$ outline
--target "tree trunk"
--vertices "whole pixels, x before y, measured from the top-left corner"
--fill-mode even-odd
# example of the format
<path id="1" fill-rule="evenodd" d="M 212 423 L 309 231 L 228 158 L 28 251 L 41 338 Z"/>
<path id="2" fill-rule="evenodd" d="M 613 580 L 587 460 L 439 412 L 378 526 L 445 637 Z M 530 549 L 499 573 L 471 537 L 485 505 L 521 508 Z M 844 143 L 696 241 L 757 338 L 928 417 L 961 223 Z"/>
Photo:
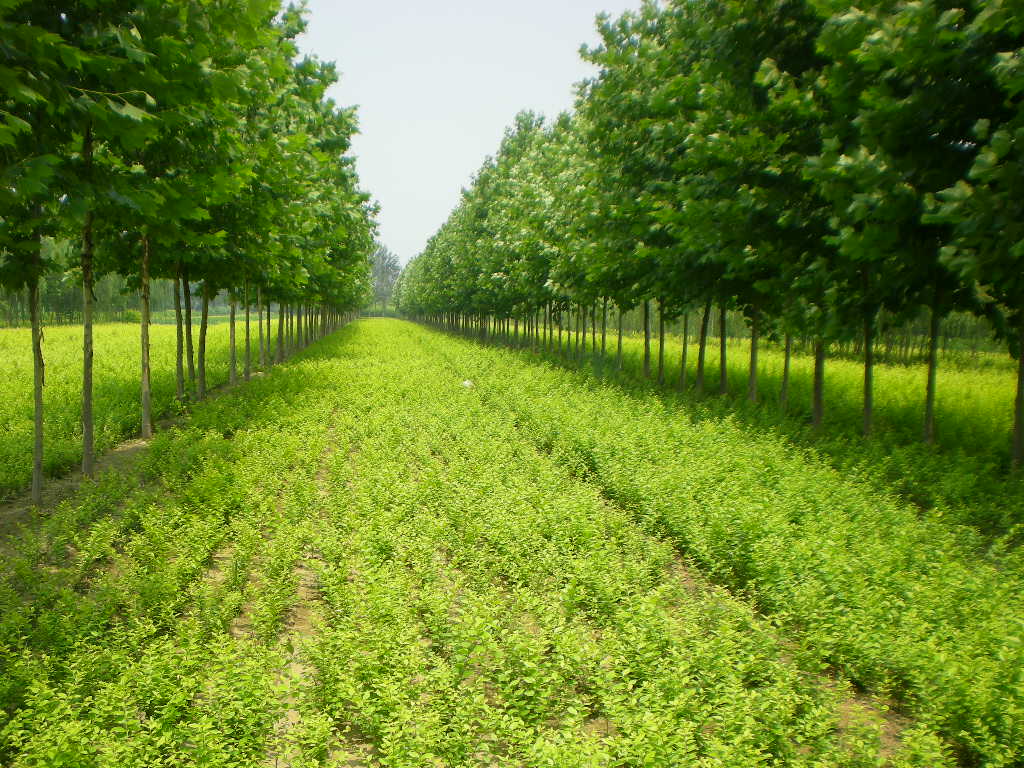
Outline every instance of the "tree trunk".
<path id="1" fill-rule="evenodd" d="M 153 436 L 151 398 L 150 334 L 150 242 L 147 235 L 142 236 L 141 293 L 141 320 L 140 324 L 141 346 L 141 401 L 142 413 L 141 436 L 144 440 Z"/>
<path id="2" fill-rule="evenodd" d="M 727 334 L 726 330 L 727 324 L 726 306 L 723 303 L 720 307 L 720 375 L 719 394 L 724 395 L 728 393 L 727 347 Z"/>
<path id="3" fill-rule="evenodd" d="M 705 306 L 702 318 L 700 332 L 698 354 L 698 359 L 695 382 L 695 391 L 698 396 L 703 396 L 705 389 L 705 366 L 708 329 L 712 306 L 712 301 L 708 299 Z"/>
<path id="4" fill-rule="evenodd" d="M 680 377 L 680 390 L 685 391 L 687 383 L 688 327 L 689 314 L 687 312 L 683 314 L 681 362 Z"/>
<path id="5" fill-rule="evenodd" d="M 237 382 L 237 361 L 236 338 L 236 299 L 232 293 L 230 298 L 229 307 L 229 349 L 230 353 L 229 374 L 229 384 L 234 386 Z"/>
<path id="6" fill-rule="evenodd" d="M 248 280 L 246 279 L 244 283 L 244 293 L 243 298 L 245 305 L 245 337 L 244 380 L 248 382 L 251 378 L 252 366 L 251 334 L 250 319 L 250 301 Z"/>
<path id="7" fill-rule="evenodd" d="M 616 363 L 616 370 L 621 372 L 623 361 L 623 312 L 621 306 L 617 305 L 617 340 Z"/>
<path id="8" fill-rule="evenodd" d="M 303 323 L 304 307 L 303 303 L 296 306 L 295 317 L 295 328 L 296 350 L 304 348 L 304 328 Z"/>
<path id="9" fill-rule="evenodd" d="M 823 401 L 824 383 L 825 349 L 824 340 L 819 337 L 815 339 L 814 348 L 813 400 L 812 405 L 812 423 L 815 429 L 820 429 L 823 424 L 824 406 Z"/>
<path id="10" fill-rule="evenodd" d="M 274 355 L 272 349 L 272 302 L 268 299 L 266 306 L 266 318 L 267 322 L 266 327 L 266 362 L 268 370 L 273 365 Z"/>
<path id="11" fill-rule="evenodd" d="M 197 394 L 200 399 L 204 399 L 207 392 L 206 369 L 206 344 L 209 307 L 209 293 L 208 284 L 204 280 L 202 288 L 202 299 L 201 320 L 198 349 L 197 364 Z"/>
<path id="12" fill-rule="evenodd" d="M 580 356 L 579 348 L 580 338 L 580 317 L 581 313 L 580 306 L 577 304 L 575 315 L 575 329 L 574 352 L 574 361 L 578 360 Z"/>
<path id="13" fill-rule="evenodd" d="M 28 296 L 32 333 L 33 367 L 34 436 L 33 449 L 33 464 L 31 494 L 32 503 L 39 506 L 42 502 L 43 456 L 43 389 L 45 381 L 45 370 L 42 349 L 43 334 L 40 313 L 39 278 L 38 274 L 33 274 L 28 285 Z"/>
<path id="14" fill-rule="evenodd" d="M 86 215 L 83 237 L 83 249 L 81 259 L 83 282 L 83 371 L 82 404 L 83 446 L 82 471 L 85 476 L 92 477 L 94 470 L 94 459 L 93 370 L 93 286 L 94 282 L 93 267 L 93 214 L 90 210 Z"/>
<path id="15" fill-rule="evenodd" d="M 938 338 L 940 327 L 940 317 L 936 307 L 932 307 L 931 312 L 928 357 L 928 368 L 923 439 L 926 444 L 935 444 L 935 415 L 934 411 L 938 357 Z"/>
<path id="16" fill-rule="evenodd" d="M 178 272 L 174 281 L 174 297 L 176 324 L 176 396 L 180 403 L 184 398 L 184 363 L 183 359 L 184 347 L 181 301 L 180 294 L 180 287 L 181 281 L 180 276 L 181 268 L 179 263 Z"/>
<path id="17" fill-rule="evenodd" d="M 751 322 L 751 341 L 749 371 L 748 384 L 748 400 L 752 403 L 758 402 L 758 360 L 759 322 L 760 318 L 759 314 L 755 309 Z"/>
<path id="18" fill-rule="evenodd" d="M 874 325 L 874 318 L 865 315 L 863 330 L 864 362 L 863 401 L 863 434 L 866 438 L 871 435 L 873 427 L 873 391 L 874 345 L 875 330 Z"/>
<path id="19" fill-rule="evenodd" d="M 782 380 L 779 400 L 781 409 L 784 414 L 787 409 L 788 404 L 792 349 L 792 335 L 788 331 L 785 335 L 783 376 Z"/>
<path id="20" fill-rule="evenodd" d="M 262 303 L 261 286 L 257 285 L 256 307 L 257 311 L 258 330 L 259 365 L 262 370 L 266 370 L 266 349 L 264 341 L 264 331 L 262 309 L 263 305 Z"/>
<path id="21" fill-rule="evenodd" d="M 1014 423 L 1012 460 L 1014 469 L 1020 469 L 1024 461 L 1024 313 L 1020 313 L 1018 321 L 1018 368 Z"/>
<path id="22" fill-rule="evenodd" d="M 192 302 L 187 269 L 183 271 L 183 293 L 185 304 L 185 320 L 186 342 L 187 362 L 189 385 L 191 390 L 195 391 L 196 377 L 194 357 L 193 336 L 192 311 Z"/>
<path id="23" fill-rule="evenodd" d="M 285 328 L 284 324 L 285 320 L 285 306 L 279 302 L 278 313 L 278 324 L 277 347 L 277 363 L 282 363 L 284 359 L 284 344 Z"/>
<path id="24" fill-rule="evenodd" d="M 664 386 L 665 380 L 665 324 L 663 300 L 659 300 L 658 315 L 658 321 L 659 325 L 658 329 L 659 343 L 658 371 L 657 382 L 659 386 Z"/>
<path id="25" fill-rule="evenodd" d="M 603 300 L 602 311 L 601 334 L 601 359 L 603 364 L 606 358 L 606 342 L 607 330 L 608 308 L 608 298 L 604 296 Z"/>
<path id="26" fill-rule="evenodd" d="M 651 367 L 650 364 L 651 353 L 650 344 L 650 302 L 646 299 L 643 303 L 643 321 L 644 343 L 643 372 L 644 378 L 650 378 Z"/>
<path id="27" fill-rule="evenodd" d="M 587 310 L 585 305 L 581 303 L 579 307 L 579 312 L 582 335 L 582 341 L 580 355 L 581 360 L 586 357 L 587 347 Z"/>

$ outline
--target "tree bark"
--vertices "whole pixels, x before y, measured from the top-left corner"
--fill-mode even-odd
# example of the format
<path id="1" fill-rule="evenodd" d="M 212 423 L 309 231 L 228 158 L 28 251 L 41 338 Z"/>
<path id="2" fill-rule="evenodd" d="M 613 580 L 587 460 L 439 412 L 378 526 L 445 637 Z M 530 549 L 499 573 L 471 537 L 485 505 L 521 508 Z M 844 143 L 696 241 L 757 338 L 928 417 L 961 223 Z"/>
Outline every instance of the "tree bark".
<path id="1" fill-rule="evenodd" d="M 728 394 L 727 346 L 727 312 L 724 302 L 720 307 L 720 373 L 719 394 L 724 395 Z"/>
<path id="2" fill-rule="evenodd" d="M 926 444 L 934 444 L 936 436 L 935 419 L 935 401 L 938 355 L 938 337 L 940 326 L 940 317 L 936 307 L 931 307 L 927 382 L 923 439 Z"/>
<path id="3" fill-rule="evenodd" d="M 261 286 L 257 285 L 256 308 L 257 312 L 258 328 L 259 364 L 261 370 L 265 370 L 267 365 L 266 358 L 266 349 L 264 341 L 264 332 L 262 308 L 263 308 L 261 290 Z"/>
<path id="4" fill-rule="evenodd" d="M 202 288 L 202 299 L 201 320 L 198 349 L 197 362 L 197 394 L 200 399 L 204 399 L 207 393 L 206 360 L 206 345 L 209 308 L 209 293 L 208 284 L 204 280 Z"/>
<path id="5" fill-rule="evenodd" d="M 578 361 L 580 356 L 579 346 L 580 348 L 580 322 L 581 310 L 580 305 L 577 305 L 575 315 L 575 328 L 574 351 L 574 361 Z"/>
<path id="6" fill-rule="evenodd" d="M 651 357 L 650 340 L 650 302 L 646 299 L 643 303 L 643 320 L 644 342 L 643 373 L 644 378 L 650 378 L 651 368 L 650 361 Z"/>
<path id="7" fill-rule="evenodd" d="M 785 335 L 783 376 L 782 380 L 779 400 L 781 409 L 783 413 L 787 410 L 788 404 L 791 364 L 792 348 L 792 335 L 788 331 Z"/>
<path id="8" fill-rule="evenodd" d="M 603 298 L 602 312 L 601 335 L 601 359 L 603 364 L 606 359 L 606 342 L 607 330 L 608 308 L 608 297 Z"/>
<path id="9" fill-rule="evenodd" d="M 81 262 L 83 278 L 83 364 L 82 409 L 83 443 L 82 471 L 85 476 L 90 477 L 94 474 L 95 452 L 94 441 L 93 388 L 93 286 L 94 282 L 93 267 L 93 214 L 90 210 L 86 215 Z"/>
<path id="10" fill-rule="evenodd" d="M 658 315 L 658 334 L 659 338 L 658 359 L 658 372 L 657 381 L 659 386 L 664 386 L 665 380 L 665 324 L 663 300 L 659 300 Z"/>
<path id="11" fill-rule="evenodd" d="M 144 234 L 142 238 L 141 291 L 141 320 L 140 324 L 141 358 L 141 401 L 142 413 L 141 436 L 144 440 L 153 436 L 151 395 L 150 334 L 150 242 L 148 236 Z"/>
<path id="12" fill-rule="evenodd" d="M 33 273 L 28 286 L 28 299 L 32 331 L 33 371 L 34 432 L 33 451 L 33 464 L 31 494 L 32 503 L 39 506 L 42 502 L 43 456 L 44 437 L 43 430 L 43 390 L 45 382 L 45 368 L 42 350 L 43 335 L 40 314 L 39 275 Z"/>
<path id="13" fill-rule="evenodd" d="M 874 318 L 865 315 L 863 329 L 864 363 L 863 398 L 863 419 L 862 430 L 865 437 L 871 436 L 873 428 L 873 384 L 874 362 L 874 339 L 875 335 Z"/>
<path id="14" fill-rule="evenodd" d="M 234 386 L 237 382 L 237 361 L 236 338 L 236 300 L 233 293 L 230 298 L 229 307 L 229 349 L 230 353 L 229 374 L 229 384 Z"/>
<path id="15" fill-rule="evenodd" d="M 617 340 L 616 363 L 616 371 L 622 371 L 623 355 L 623 312 L 621 306 L 617 304 Z"/>
<path id="16" fill-rule="evenodd" d="M 748 384 L 748 391 L 747 395 L 749 402 L 754 403 L 758 402 L 758 361 L 759 323 L 760 317 L 759 313 L 755 310 L 751 322 L 751 341 L 749 371 Z"/>
<path id="17" fill-rule="evenodd" d="M 272 302 L 268 299 L 266 306 L 267 309 L 266 316 L 267 323 L 266 328 L 266 367 L 269 369 L 273 364 L 274 356 L 272 350 Z"/>
<path id="18" fill-rule="evenodd" d="M 687 383 L 688 331 L 689 312 L 683 313 L 682 341 L 680 377 L 680 390 L 685 391 Z"/>
<path id="19" fill-rule="evenodd" d="M 276 360 L 278 364 L 282 363 L 284 359 L 284 342 L 285 328 L 284 324 L 285 318 L 285 306 L 279 302 L 278 315 L 277 355 Z"/>
<path id="20" fill-rule="evenodd" d="M 187 360 L 188 376 L 190 389 L 195 391 L 196 379 L 194 356 L 192 312 L 192 304 L 190 284 L 187 269 L 183 270 L 183 293 L 185 304 L 185 328 Z"/>
<path id="21" fill-rule="evenodd" d="M 705 366 L 708 329 L 712 307 L 712 301 L 708 299 L 705 306 L 701 322 L 698 353 L 698 359 L 695 382 L 695 391 L 698 396 L 703 396 L 705 389 Z"/>
<path id="22" fill-rule="evenodd" d="M 824 408 L 823 400 L 824 386 L 825 348 L 824 340 L 819 337 L 815 339 L 814 348 L 813 400 L 812 405 L 812 424 L 815 429 L 820 429 L 823 424 Z"/>
<path id="23" fill-rule="evenodd" d="M 174 281 L 174 296 L 176 327 L 176 396 L 179 402 L 184 401 L 184 363 L 183 358 L 184 348 L 182 313 L 180 290 L 181 281 L 180 276 L 181 268 L 179 263 L 178 272 Z"/>
<path id="24" fill-rule="evenodd" d="M 1018 368 L 1014 423 L 1012 460 L 1014 469 L 1020 469 L 1024 461 L 1024 313 L 1020 313 L 1018 321 Z"/>
<path id="25" fill-rule="evenodd" d="M 244 280 L 244 292 L 243 299 L 245 303 L 245 337 L 244 341 L 245 347 L 244 370 L 244 380 L 248 382 L 251 378 L 252 366 L 252 361 L 250 315 L 250 301 L 248 280 Z"/>

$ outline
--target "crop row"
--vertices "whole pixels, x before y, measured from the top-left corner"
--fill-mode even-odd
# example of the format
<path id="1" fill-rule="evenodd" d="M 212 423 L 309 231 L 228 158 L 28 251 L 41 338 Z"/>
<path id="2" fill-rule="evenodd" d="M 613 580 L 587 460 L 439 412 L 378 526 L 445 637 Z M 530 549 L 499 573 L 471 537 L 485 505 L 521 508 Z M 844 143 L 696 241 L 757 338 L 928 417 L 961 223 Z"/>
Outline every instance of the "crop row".
<path id="1" fill-rule="evenodd" d="M 507 415 L 532 444 L 575 474 L 590 481 L 602 495 L 651 530 L 669 538 L 714 581 L 745 597 L 798 642 L 800 654 L 823 670 L 837 670 L 863 689 L 895 696 L 904 710 L 941 733 L 963 764 L 1013 765 L 1024 757 L 1024 642 L 1020 639 L 1024 617 L 1024 556 L 1008 537 L 986 552 L 983 539 L 973 530 L 944 521 L 941 507 L 926 513 L 882 492 L 856 473 L 840 472 L 809 451 L 795 449 L 771 430 L 758 431 L 725 414 L 694 419 L 688 407 L 541 363 L 524 365 L 519 355 L 419 330 L 420 343 L 446 356 L 454 374 L 473 380 L 492 408 Z"/>

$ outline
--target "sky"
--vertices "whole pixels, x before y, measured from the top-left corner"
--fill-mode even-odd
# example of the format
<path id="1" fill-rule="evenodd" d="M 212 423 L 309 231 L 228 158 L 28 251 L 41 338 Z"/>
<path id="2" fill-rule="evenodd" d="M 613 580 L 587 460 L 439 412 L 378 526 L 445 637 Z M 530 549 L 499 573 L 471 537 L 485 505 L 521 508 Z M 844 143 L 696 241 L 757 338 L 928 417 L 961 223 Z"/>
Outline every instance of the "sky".
<path id="1" fill-rule="evenodd" d="M 341 106 L 358 105 L 360 132 L 352 143 L 362 186 L 381 204 L 379 239 L 405 263 L 420 252 L 457 203 L 459 195 L 488 155 L 495 154 L 504 132 L 518 111 L 526 108 L 551 117 L 572 108 L 576 84 L 596 71 L 579 57 L 580 45 L 599 42 L 594 19 L 603 10 L 614 16 L 639 5 L 641 0 L 393 0 L 309 0 L 308 31 L 298 40 L 301 51 L 337 63 L 341 79 L 328 94 Z"/>

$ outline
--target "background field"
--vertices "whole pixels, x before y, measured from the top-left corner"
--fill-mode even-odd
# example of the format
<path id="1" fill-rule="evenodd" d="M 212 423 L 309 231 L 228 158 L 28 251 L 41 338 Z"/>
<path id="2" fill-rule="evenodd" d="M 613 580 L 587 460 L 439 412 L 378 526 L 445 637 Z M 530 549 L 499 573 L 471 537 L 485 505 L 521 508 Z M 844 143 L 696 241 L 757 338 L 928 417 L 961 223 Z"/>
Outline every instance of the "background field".
<path id="1" fill-rule="evenodd" d="M 95 434 L 97 451 L 103 452 L 141 429 L 139 327 L 135 324 L 111 323 L 94 326 L 94 384 Z M 45 385 L 44 390 L 44 472 L 52 476 L 81 460 L 81 419 L 82 329 L 74 326 L 55 326 L 44 330 Z M 0 428 L 4 433 L 0 446 L 0 498 L 27 486 L 31 477 L 33 428 L 31 332 L 26 329 L 0 329 Z M 151 347 L 153 415 L 170 414 L 175 406 L 175 327 L 155 324 L 150 329 Z M 208 386 L 218 386 L 228 380 L 229 350 L 229 326 L 217 323 L 209 328 L 207 342 Z"/>

